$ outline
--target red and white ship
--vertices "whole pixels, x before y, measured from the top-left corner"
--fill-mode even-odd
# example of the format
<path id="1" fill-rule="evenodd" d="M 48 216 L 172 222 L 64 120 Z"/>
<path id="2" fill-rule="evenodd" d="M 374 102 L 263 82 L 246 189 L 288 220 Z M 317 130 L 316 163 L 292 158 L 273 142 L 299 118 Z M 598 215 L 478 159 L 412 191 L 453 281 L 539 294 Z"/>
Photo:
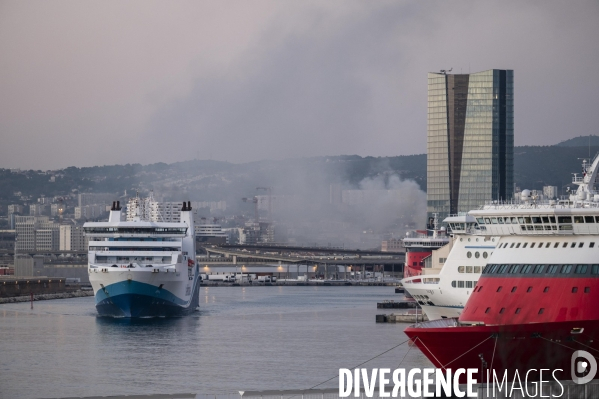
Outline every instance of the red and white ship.
<path id="1" fill-rule="evenodd" d="M 442 247 L 449 243 L 449 239 L 444 228 L 438 229 L 438 225 L 436 216 L 427 227 L 427 230 L 417 230 L 414 232 L 408 232 L 406 238 L 402 239 L 402 244 L 405 249 L 405 255 L 404 278 L 419 276 L 422 274 L 422 269 L 424 265 L 424 259 L 431 255 L 432 251 Z"/>
<path id="2" fill-rule="evenodd" d="M 522 191 L 520 203 L 514 204 L 490 204 L 468 213 L 477 220 L 477 229 L 480 235 L 501 237 L 459 318 L 435 320 L 411 326 L 404 331 L 436 367 L 446 369 L 468 368 L 489 369 L 501 376 L 507 370 L 510 382 L 517 371 L 521 378 L 533 369 L 528 379 L 537 378 L 539 369 L 557 370 L 554 376 L 561 380 L 571 380 L 571 357 L 576 350 L 583 350 L 599 356 L 599 194 L 595 189 L 599 160 L 597 156 L 590 167 L 583 163 L 583 176 L 573 178 L 578 189 L 565 200 L 541 202 L 527 190 Z"/>

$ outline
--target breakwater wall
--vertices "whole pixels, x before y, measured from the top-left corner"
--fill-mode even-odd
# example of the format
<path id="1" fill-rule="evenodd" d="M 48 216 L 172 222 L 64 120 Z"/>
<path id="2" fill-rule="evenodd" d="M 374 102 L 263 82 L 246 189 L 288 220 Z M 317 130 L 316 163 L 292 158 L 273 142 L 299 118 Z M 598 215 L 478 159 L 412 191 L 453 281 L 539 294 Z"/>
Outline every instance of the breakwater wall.
<path id="1" fill-rule="evenodd" d="M 85 297 L 94 295 L 93 291 L 76 291 L 59 293 L 47 294 L 33 294 L 33 300 L 35 301 L 57 299 L 63 299 L 79 297 Z M 7 303 L 29 302 L 32 296 L 28 295 L 26 296 L 18 296 L 14 297 L 0 298 L 0 304 Z"/>

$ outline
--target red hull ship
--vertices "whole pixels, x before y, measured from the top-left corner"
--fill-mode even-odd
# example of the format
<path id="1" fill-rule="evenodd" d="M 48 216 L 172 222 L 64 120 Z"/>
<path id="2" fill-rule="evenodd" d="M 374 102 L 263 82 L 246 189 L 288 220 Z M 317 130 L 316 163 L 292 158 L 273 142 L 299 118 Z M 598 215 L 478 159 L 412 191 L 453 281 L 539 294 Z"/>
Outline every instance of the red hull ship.
<path id="1" fill-rule="evenodd" d="M 519 204 L 492 204 L 468 213 L 478 221 L 476 236 L 502 236 L 459 318 L 431 321 L 411 326 L 404 331 L 436 367 L 445 369 L 478 368 L 485 377 L 488 369 L 501 377 L 507 371 L 508 381 L 512 381 L 517 371 L 523 381 L 527 373 L 538 381 L 540 369 L 549 369 L 542 378 L 552 380 L 551 373 L 559 380 L 574 379 L 571 363 L 574 352 L 580 350 L 599 357 L 599 198 L 599 194 L 593 190 L 599 161 L 598 156 L 589 169 L 584 166 L 583 178 L 574 177 L 574 183 L 580 186 L 568 199 L 543 203 L 537 202 L 534 193 L 524 190 Z M 584 376 L 588 369 L 576 377 Z"/>

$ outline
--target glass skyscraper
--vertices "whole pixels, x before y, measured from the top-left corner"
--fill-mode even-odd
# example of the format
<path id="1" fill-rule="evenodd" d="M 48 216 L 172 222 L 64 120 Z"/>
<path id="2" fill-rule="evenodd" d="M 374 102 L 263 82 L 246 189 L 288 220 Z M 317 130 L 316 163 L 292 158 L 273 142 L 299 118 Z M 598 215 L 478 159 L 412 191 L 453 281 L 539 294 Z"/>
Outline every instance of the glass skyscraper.
<path id="1" fill-rule="evenodd" d="M 513 71 L 495 69 L 471 74 L 428 73 L 427 159 L 427 212 L 429 219 L 436 212 L 441 222 L 447 215 L 470 211 L 490 200 L 511 200 L 513 188 Z"/>

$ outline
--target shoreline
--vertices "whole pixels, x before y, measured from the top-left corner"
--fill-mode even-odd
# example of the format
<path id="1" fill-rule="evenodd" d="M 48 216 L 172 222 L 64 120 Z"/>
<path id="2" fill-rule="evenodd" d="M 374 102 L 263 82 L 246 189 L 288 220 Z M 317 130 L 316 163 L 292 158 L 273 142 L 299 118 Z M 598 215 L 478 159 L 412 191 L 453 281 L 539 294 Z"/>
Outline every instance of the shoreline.
<path id="1" fill-rule="evenodd" d="M 93 291 L 74 291 L 70 292 L 47 294 L 33 294 L 33 300 L 36 301 L 58 299 L 66 299 L 71 298 L 92 296 L 94 295 Z M 0 304 L 9 303 L 31 302 L 31 295 L 26 296 L 8 297 L 0 298 Z"/>

